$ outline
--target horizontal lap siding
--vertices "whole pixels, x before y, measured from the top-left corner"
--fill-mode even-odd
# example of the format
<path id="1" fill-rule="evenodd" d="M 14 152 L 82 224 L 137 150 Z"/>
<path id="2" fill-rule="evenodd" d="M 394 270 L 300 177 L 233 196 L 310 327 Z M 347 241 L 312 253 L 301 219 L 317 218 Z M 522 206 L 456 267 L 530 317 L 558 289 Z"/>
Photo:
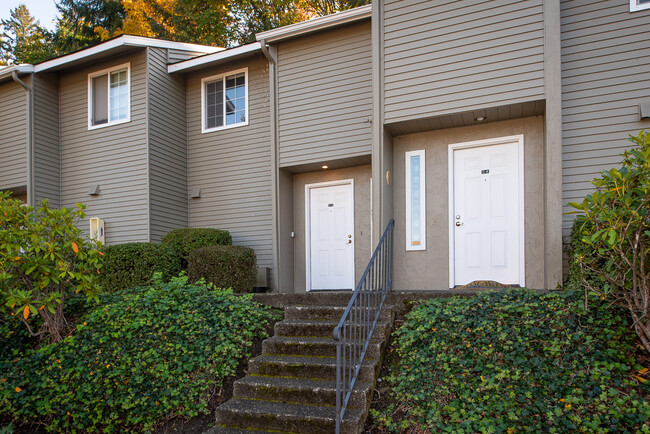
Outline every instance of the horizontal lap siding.
<path id="1" fill-rule="evenodd" d="M 371 153 L 371 126 L 368 120 L 372 114 L 372 76 L 370 23 L 364 22 L 311 36 L 300 37 L 278 45 L 279 139 L 279 158 L 281 167 L 332 160 Z"/>
<path id="2" fill-rule="evenodd" d="M 203 52 L 188 51 L 186 50 L 169 49 L 167 57 L 169 63 L 176 63 L 182 61 L 191 59 L 200 56 L 207 54 Z"/>
<path id="3" fill-rule="evenodd" d="M 167 73 L 167 54 L 165 49 L 149 48 L 149 136 L 150 198 L 150 222 L 151 240 L 157 242 L 171 229 L 188 226 L 187 152 L 187 139 L 185 89 L 184 77 Z"/>
<path id="4" fill-rule="evenodd" d="M 590 182 L 601 170 L 620 165 L 620 153 L 629 148 L 628 135 L 650 128 L 650 120 L 639 121 L 639 102 L 650 101 L 650 45 L 646 37 L 650 32 L 650 10 L 629 12 L 629 2 L 616 0 L 563 0 L 561 4 L 562 36 L 563 159 L 563 203 L 580 201 L 594 189 Z M 573 215 L 564 215 L 565 235 L 569 230 Z"/>
<path id="5" fill-rule="evenodd" d="M 146 97 L 147 65 L 146 50 L 142 50 L 85 68 L 61 73 L 59 89 L 60 95 L 61 179 L 63 207 L 73 207 L 76 202 L 87 203 L 87 217 L 81 224 L 81 228 L 88 233 L 88 217 L 99 217 L 104 219 L 106 227 L 106 244 L 141 241 L 149 241 L 147 128 Z M 131 63 L 131 121 L 88 131 L 88 73 L 123 64 L 127 62 Z M 100 195 L 88 196 L 88 186 L 96 183 L 100 185 Z"/>
<path id="6" fill-rule="evenodd" d="M 27 110 L 27 93 L 25 89 L 15 82 L 7 82 L 0 85 L 0 105 L 2 112 L 0 119 L 0 131 L 2 135 L 0 139 L 0 189 L 23 186 L 27 184 Z M 25 76 L 22 80 L 28 80 Z"/>
<path id="7" fill-rule="evenodd" d="M 33 122 L 34 128 L 33 134 L 34 142 L 34 198 L 36 203 L 48 198 L 50 206 L 60 207 L 60 163 L 59 140 L 59 112 L 58 89 L 58 77 L 53 74 L 43 73 L 35 76 L 34 85 L 34 106 L 33 110 L 34 116 Z"/>
<path id="8" fill-rule="evenodd" d="M 544 99 L 544 29 L 542 0 L 497 0 L 476 2 L 447 0 L 434 2 L 418 0 L 386 0 L 384 15 L 384 52 L 385 122 L 390 123 L 476 109 Z"/>
<path id="9" fill-rule="evenodd" d="M 272 267 L 271 142 L 269 110 L 269 87 L 268 64 L 262 56 L 256 56 L 216 68 L 212 68 L 187 75 L 187 98 L 189 163 L 189 189 L 201 187 L 201 198 L 189 199 L 190 227 L 213 227 L 227 230 L 232 234 L 234 244 L 246 246 L 255 249 L 259 266 Z M 249 74 L 249 125 L 201 134 L 201 78 L 240 69 L 247 67 Z"/>

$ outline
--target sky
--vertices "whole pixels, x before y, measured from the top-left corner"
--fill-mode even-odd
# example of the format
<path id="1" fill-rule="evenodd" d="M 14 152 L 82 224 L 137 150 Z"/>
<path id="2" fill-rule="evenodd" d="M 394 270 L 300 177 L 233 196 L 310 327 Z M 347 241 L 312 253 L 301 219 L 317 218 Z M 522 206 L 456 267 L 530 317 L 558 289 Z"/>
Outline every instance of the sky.
<path id="1" fill-rule="evenodd" d="M 57 12 L 55 4 L 55 0 L 4 0 L 0 2 L 0 19 L 8 19 L 10 16 L 10 10 L 15 8 L 21 4 L 25 4 L 33 16 L 40 21 L 41 26 L 53 31 L 55 27 L 55 20 Z"/>

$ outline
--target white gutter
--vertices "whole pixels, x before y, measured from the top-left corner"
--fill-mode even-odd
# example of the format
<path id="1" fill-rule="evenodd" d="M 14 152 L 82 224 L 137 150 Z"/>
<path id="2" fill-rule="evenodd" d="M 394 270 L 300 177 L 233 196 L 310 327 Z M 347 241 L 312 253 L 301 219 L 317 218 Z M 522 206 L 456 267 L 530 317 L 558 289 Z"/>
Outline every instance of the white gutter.
<path id="1" fill-rule="evenodd" d="M 168 73 L 182 72 L 186 72 L 191 69 L 197 68 L 211 63 L 231 59 L 235 57 L 259 51 L 262 51 L 262 44 L 258 42 L 249 44 L 211 54 L 204 55 L 199 57 L 176 63 L 168 65 Z"/>
<path id="2" fill-rule="evenodd" d="M 341 25 L 369 18 L 372 16 L 372 5 L 368 5 L 320 17 L 294 24 L 263 32 L 256 35 L 258 41 L 264 40 L 268 43 L 273 42 L 311 32 Z"/>
<path id="3" fill-rule="evenodd" d="M 12 77 L 14 72 L 19 74 L 34 73 L 34 66 L 30 64 L 16 64 L 18 65 L 13 65 L 5 67 L 0 68 L 0 79 L 8 78 Z"/>
<path id="4" fill-rule="evenodd" d="M 224 48 L 201 45 L 197 44 L 183 43 L 143 37 L 130 35 L 124 35 L 95 46 L 41 63 L 34 66 L 34 72 L 40 72 L 64 65 L 68 63 L 77 61 L 123 46 L 146 47 L 173 49 L 192 51 L 203 53 L 213 53 L 226 50 Z"/>

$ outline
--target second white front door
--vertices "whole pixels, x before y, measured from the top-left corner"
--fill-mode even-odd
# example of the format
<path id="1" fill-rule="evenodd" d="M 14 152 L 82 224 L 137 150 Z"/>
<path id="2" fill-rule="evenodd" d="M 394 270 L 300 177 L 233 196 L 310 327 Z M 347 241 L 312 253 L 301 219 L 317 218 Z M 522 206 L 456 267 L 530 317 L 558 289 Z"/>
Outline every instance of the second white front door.
<path id="1" fill-rule="evenodd" d="M 307 194 L 309 215 L 307 220 L 308 252 L 307 269 L 308 281 L 307 290 L 354 290 L 354 218 L 353 185 L 350 180 L 344 184 L 319 186 L 315 185 L 307 186 Z"/>
<path id="2" fill-rule="evenodd" d="M 524 178 L 520 172 L 520 142 L 507 143 L 453 150 L 453 182 L 452 226 L 454 249 L 454 268 L 453 284 L 464 285 L 474 281 L 490 280 L 505 284 L 523 284 L 521 248 L 523 235 L 520 218 L 520 212 L 523 205 L 520 200 L 520 188 Z"/>

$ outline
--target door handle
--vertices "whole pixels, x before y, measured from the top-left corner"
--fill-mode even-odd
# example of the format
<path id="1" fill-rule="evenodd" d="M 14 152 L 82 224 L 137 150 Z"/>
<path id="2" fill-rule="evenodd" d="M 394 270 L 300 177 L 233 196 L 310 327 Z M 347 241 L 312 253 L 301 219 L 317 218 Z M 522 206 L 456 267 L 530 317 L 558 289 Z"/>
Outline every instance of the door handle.
<path id="1" fill-rule="evenodd" d="M 455 224 L 457 227 L 461 226 L 463 223 L 457 221 Z"/>

